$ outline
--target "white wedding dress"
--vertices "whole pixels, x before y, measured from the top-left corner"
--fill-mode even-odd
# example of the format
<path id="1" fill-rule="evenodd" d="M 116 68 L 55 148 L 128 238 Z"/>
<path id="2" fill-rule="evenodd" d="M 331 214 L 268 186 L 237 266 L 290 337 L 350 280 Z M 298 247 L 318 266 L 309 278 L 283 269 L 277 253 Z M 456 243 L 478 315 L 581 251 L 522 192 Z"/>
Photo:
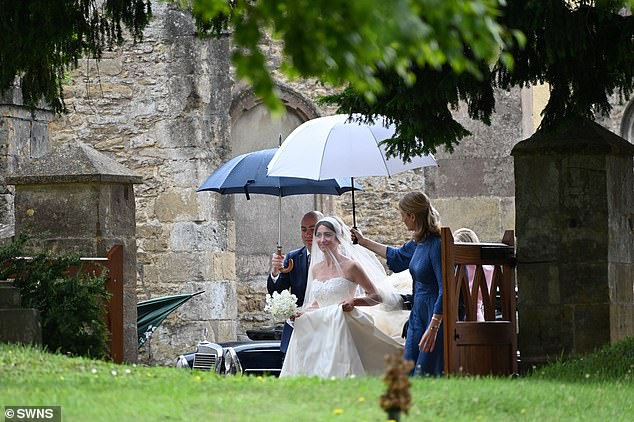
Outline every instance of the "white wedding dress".
<path id="1" fill-rule="evenodd" d="M 323 282 L 316 280 L 312 283 L 311 292 L 319 307 L 305 313 L 295 320 L 293 331 L 280 376 L 316 376 L 325 378 L 383 374 L 385 365 L 384 355 L 402 352 L 402 344 L 376 327 L 372 316 L 360 310 L 373 307 L 356 307 L 350 312 L 344 312 L 339 304 L 344 299 L 354 297 L 357 285 L 342 277 L 336 277 Z"/>

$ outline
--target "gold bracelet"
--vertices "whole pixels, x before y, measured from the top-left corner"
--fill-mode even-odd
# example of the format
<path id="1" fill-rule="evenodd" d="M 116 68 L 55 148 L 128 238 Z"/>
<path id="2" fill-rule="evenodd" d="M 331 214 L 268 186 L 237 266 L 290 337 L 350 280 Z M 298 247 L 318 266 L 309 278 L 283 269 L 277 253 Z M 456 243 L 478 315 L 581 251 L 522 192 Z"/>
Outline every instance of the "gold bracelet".
<path id="1" fill-rule="evenodd" d="M 433 326 L 435 325 L 430 325 L 430 328 L 436 330 L 438 330 L 439 329 L 439 325 Z"/>

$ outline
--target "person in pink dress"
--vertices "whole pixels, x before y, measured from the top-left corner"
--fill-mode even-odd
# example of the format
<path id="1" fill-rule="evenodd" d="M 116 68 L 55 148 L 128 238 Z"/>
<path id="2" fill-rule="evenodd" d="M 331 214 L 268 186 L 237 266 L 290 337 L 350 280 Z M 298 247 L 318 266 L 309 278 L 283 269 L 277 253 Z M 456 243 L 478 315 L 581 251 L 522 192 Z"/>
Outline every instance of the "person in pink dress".
<path id="1" fill-rule="evenodd" d="M 473 230 L 466 228 L 460 228 L 453 233 L 454 241 L 465 243 L 479 243 L 478 237 Z M 482 267 L 487 285 L 487 289 L 490 291 L 494 269 L 494 266 L 488 265 L 483 265 Z M 476 321 L 484 321 L 484 311 L 481 291 L 478 291 L 478 295 L 476 317 L 477 315 Z M 467 265 L 466 267 L 469 284 L 469 288 L 471 291 L 476 269 L 475 265 Z"/>

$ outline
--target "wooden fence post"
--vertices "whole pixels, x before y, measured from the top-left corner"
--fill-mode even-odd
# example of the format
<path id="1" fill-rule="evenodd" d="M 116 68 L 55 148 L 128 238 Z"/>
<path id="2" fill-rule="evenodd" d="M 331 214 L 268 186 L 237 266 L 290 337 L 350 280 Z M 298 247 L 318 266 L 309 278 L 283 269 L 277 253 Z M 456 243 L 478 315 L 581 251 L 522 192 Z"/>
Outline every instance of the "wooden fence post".
<path id="1" fill-rule="evenodd" d="M 112 360 L 117 363 L 123 362 L 124 351 L 123 318 L 123 285 L 124 281 L 123 272 L 123 263 L 124 251 L 122 245 L 114 245 L 107 253 L 108 278 L 106 284 L 107 291 L 111 296 L 107 306 L 107 321 L 109 330 L 111 335 L 110 340 L 110 352 Z"/>

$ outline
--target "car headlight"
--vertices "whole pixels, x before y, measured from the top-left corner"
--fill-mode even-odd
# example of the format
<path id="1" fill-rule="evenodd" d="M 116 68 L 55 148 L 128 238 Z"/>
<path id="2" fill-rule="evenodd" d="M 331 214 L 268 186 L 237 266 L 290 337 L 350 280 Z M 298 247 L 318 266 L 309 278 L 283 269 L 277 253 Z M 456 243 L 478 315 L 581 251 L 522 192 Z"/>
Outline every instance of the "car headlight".
<path id="1" fill-rule="evenodd" d="M 241 363 L 233 347 L 229 347 L 225 349 L 224 357 L 225 369 L 225 374 L 236 375 L 242 375 L 242 368 Z"/>

